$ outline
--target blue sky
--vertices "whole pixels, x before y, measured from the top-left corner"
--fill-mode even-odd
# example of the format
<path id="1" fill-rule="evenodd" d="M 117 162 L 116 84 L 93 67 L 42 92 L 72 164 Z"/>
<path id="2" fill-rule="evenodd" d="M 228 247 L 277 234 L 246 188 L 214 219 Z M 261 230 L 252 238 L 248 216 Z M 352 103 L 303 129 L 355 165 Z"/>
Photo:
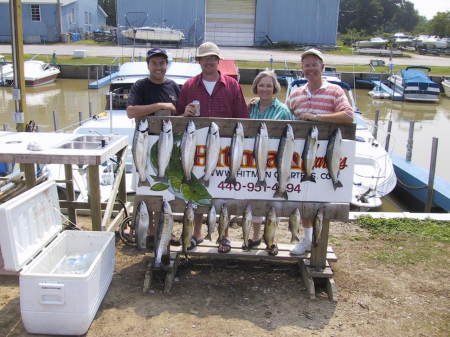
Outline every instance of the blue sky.
<path id="1" fill-rule="evenodd" d="M 437 12 L 441 12 L 450 11 L 450 0 L 407 0 L 413 3 L 415 7 L 418 11 L 420 15 L 424 16 L 428 19 L 430 19 L 434 17 L 434 16 Z"/>

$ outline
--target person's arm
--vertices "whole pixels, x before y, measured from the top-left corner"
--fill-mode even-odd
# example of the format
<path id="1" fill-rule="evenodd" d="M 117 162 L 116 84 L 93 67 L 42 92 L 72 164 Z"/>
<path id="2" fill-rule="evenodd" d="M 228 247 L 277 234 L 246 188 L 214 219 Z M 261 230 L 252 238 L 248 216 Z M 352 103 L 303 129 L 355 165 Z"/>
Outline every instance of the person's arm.
<path id="1" fill-rule="evenodd" d="M 156 103 L 147 105 L 129 105 L 127 108 L 127 116 L 130 118 L 139 118 L 144 117 L 148 115 L 154 114 L 156 112 L 160 110 L 168 110 L 172 112 L 170 113 L 174 113 L 176 110 L 175 106 L 171 103 L 159 102 L 160 103 Z"/>
<path id="2" fill-rule="evenodd" d="M 353 122 L 353 118 L 349 116 L 347 112 L 343 111 L 338 111 L 338 112 L 327 114 L 315 114 L 307 112 L 301 114 L 300 118 L 298 119 L 306 120 L 323 122 L 332 123 L 349 124 Z"/>
<path id="3" fill-rule="evenodd" d="M 235 90 L 233 107 L 235 107 L 233 110 L 233 117 L 236 118 L 249 118 L 249 111 L 243 95 L 242 90 L 239 84 L 236 81 L 235 86 Z"/>
<path id="4" fill-rule="evenodd" d="M 179 98 L 177 103 L 176 112 L 177 115 L 190 116 L 194 116 L 195 114 L 195 106 L 192 104 L 188 104 L 188 93 L 190 89 L 189 83 L 187 81 L 183 86 L 181 90 Z"/>

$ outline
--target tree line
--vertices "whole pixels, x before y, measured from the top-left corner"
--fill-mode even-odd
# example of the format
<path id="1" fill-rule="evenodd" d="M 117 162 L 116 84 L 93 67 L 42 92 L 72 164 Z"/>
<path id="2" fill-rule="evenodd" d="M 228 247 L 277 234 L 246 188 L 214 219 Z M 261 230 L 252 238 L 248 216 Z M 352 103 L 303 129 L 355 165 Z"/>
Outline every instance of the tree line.
<path id="1" fill-rule="evenodd" d="M 401 32 L 422 33 L 441 36 L 442 37 L 450 36 L 450 11 L 437 13 L 431 20 L 427 20 L 424 16 L 420 16 L 413 3 L 405 0 L 340 0 L 339 22 L 338 29 L 339 33 L 359 33 L 359 35 L 372 35 L 376 34 Z"/>

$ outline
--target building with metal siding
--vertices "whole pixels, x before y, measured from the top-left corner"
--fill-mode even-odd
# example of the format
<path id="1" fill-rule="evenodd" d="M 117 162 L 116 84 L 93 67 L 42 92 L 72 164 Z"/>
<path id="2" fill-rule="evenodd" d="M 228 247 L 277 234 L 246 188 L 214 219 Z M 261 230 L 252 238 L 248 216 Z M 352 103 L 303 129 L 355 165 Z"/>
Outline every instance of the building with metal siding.
<path id="1" fill-rule="evenodd" d="M 182 31 L 185 37 L 184 43 L 191 45 L 197 45 L 202 42 L 204 38 L 205 14 L 205 0 L 139 0 L 134 1 L 124 0 L 117 0 L 117 9 L 116 13 L 117 17 L 117 23 L 119 32 L 118 36 L 120 42 L 124 42 L 127 40 L 120 33 L 120 31 L 135 27 L 148 26 L 168 27 Z"/>
<path id="2" fill-rule="evenodd" d="M 183 31 L 186 45 L 197 45 L 207 40 L 214 41 L 220 45 L 251 46 L 267 43 L 266 35 L 273 41 L 285 41 L 293 43 L 318 44 L 325 44 L 334 45 L 336 41 L 339 8 L 340 0 L 189 0 L 137 0 L 133 1 L 123 0 L 117 0 L 117 19 L 119 30 L 143 26 L 166 26 Z"/>
<path id="3" fill-rule="evenodd" d="M 317 44 L 325 44 L 332 45 L 336 44 L 339 7 L 340 0 L 257 0 L 255 36 L 255 44 L 259 45 L 267 42 L 266 35 L 273 41 L 284 41 L 296 43 Z"/>
<path id="4" fill-rule="evenodd" d="M 60 32 L 58 28 L 58 17 L 57 0 L 22 0 L 22 16 L 24 40 L 25 43 L 55 42 L 60 40 Z M 82 33 L 92 31 L 106 24 L 106 13 L 97 5 L 97 1 L 87 0 L 60 0 L 61 6 L 61 33 L 74 32 Z M 0 0 L 0 42 L 10 42 L 11 38 L 9 6 L 9 0 Z M 73 13 L 73 24 L 68 24 L 67 13 Z M 32 11 L 36 17 L 32 19 Z"/>

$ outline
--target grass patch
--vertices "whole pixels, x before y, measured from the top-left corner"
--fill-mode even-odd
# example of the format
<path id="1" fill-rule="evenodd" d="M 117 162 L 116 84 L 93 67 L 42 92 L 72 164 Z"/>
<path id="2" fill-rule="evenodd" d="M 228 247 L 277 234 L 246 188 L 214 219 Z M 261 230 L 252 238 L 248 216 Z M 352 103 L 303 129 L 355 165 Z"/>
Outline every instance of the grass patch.
<path id="1" fill-rule="evenodd" d="M 357 218 L 356 223 L 363 228 L 368 229 L 371 233 L 393 235 L 405 234 L 417 236 L 423 238 L 427 238 L 438 241 L 446 242 L 450 242 L 450 222 L 446 221 L 440 221 L 428 219 L 426 220 L 420 220 L 404 218 L 384 219 L 376 219 L 369 216 L 362 216 Z"/>
<path id="2" fill-rule="evenodd" d="M 388 265 L 404 266 L 405 265 L 413 265 L 424 262 L 435 261 L 438 263 L 445 263 L 446 259 L 446 254 L 443 254 L 442 248 L 436 247 L 436 243 L 431 240 L 426 239 L 422 240 L 410 240 L 399 246 L 387 245 L 382 249 L 368 254 L 369 258 L 373 259 L 381 263 Z"/>

